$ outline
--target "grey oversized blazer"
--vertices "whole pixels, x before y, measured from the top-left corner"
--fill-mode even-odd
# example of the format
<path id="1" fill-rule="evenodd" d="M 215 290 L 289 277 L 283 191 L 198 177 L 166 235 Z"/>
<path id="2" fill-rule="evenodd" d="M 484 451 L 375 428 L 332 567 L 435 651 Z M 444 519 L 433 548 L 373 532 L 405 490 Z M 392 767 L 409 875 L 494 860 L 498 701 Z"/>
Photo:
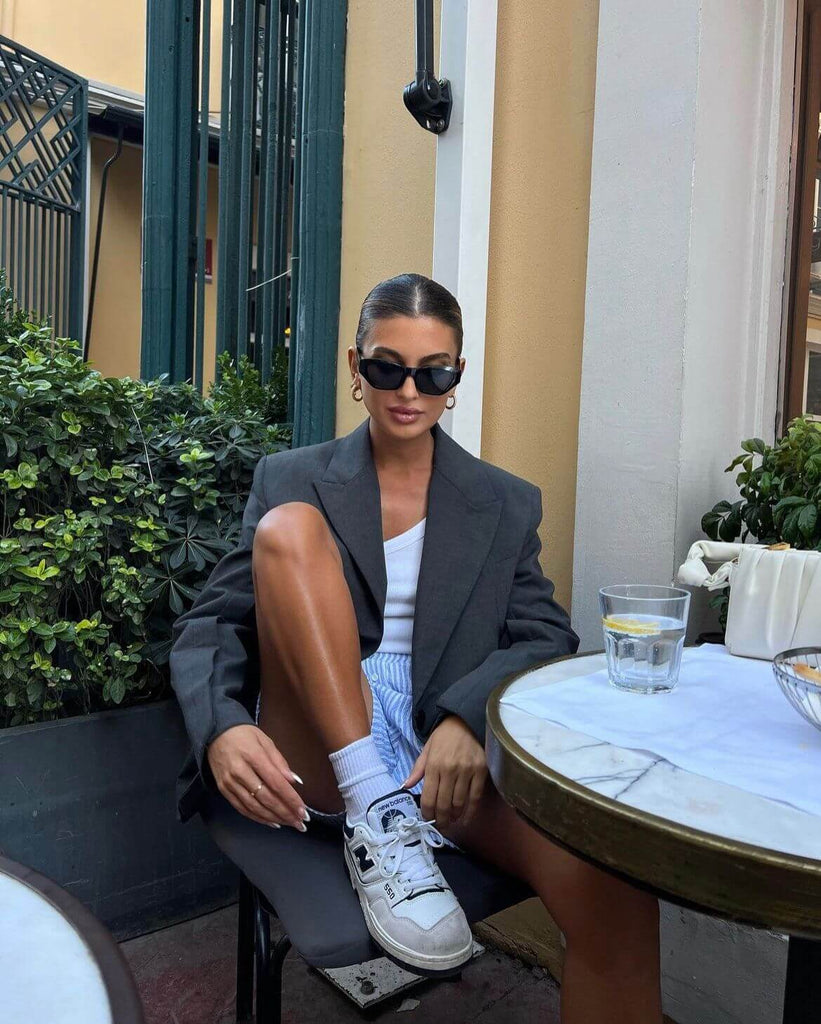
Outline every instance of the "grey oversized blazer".
<path id="1" fill-rule="evenodd" d="M 446 714 L 458 714 L 484 744 L 486 701 L 492 689 L 508 675 L 576 650 L 579 642 L 563 609 L 553 599 L 554 587 L 540 569 L 538 526 L 542 517 L 541 491 L 536 486 L 469 453 L 435 423 L 433 464 L 412 638 L 413 727 L 423 742 Z M 259 683 L 251 557 L 255 530 L 260 518 L 271 508 L 290 501 L 304 501 L 321 510 L 338 545 L 358 622 L 362 659 L 374 653 L 381 643 L 386 587 L 380 496 L 367 419 L 349 434 L 326 442 L 275 453 L 259 461 L 244 514 L 240 543 L 216 565 L 193 607 L 175 621 L 170 662 L 171 679 L 194 748 L 179 778 L 179 811 L 183 821 L 196 811 L 205 784 L 214 785 L 205 756 L 207 745 L 230 726 L 252 723 Z"/>

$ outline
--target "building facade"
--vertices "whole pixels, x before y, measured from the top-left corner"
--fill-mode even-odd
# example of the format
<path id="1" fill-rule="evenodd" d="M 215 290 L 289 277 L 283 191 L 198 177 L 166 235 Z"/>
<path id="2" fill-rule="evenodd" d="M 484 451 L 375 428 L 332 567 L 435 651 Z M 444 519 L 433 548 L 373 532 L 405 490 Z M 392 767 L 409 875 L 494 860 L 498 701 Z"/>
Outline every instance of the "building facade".
<path id="1" fill-rule="evenodd" d="M 338 343 L 336 433 L 350 432 L 364 413 L 349 397 L 348 346 L 352 344 L 361 301 L 377 281 L 406 270 L 432 274 L 456 291 L 466 316 L 465 375 L 448 428 L 465 447 L 541 486 L 544 495 L 543 562 L 588 649 L 600 645 L 596 594 L 605 582 L 668 582 L 699 530 L 701 514 L 735 490 L 724 469 L 746 436 L 774 440 L 792 414 L 821 412 L 821 251 L 818 241 L 818 116 L 821 105 L 821 30 L 814 0 L 674 0 L 662 6 L 645 0 L 441 1 L 437 8 L 439 72 L 453 81 L 456 101 L 451 128 L 439 138 L 423 131 L 404 110 L 401 93 L 414 71 L 413 5 L 403 0 L 349 0 L 345 82 L 341 297 Z M 767 1024 L 778 1019 L 785 944 L 780 937 L 740 930 L 668 908 L 664 926 L 666 1007 L 678 1022 Z M 82 3 L 68 24 L 53 1 L 4 0 L 0 32 L 76 71 L 138 107 L 145 86 L 144 5 Z M 140 151 L 132 145 L 111 172 L 90 358 L 105 374 L 139 373 Z M 528 907 L 505 925 L 519 944 L 538 951 L 547 922 Z M 102 165 L 112 152 L 111 138 L 92 137 L 89 236 L 93 239 Z"/>

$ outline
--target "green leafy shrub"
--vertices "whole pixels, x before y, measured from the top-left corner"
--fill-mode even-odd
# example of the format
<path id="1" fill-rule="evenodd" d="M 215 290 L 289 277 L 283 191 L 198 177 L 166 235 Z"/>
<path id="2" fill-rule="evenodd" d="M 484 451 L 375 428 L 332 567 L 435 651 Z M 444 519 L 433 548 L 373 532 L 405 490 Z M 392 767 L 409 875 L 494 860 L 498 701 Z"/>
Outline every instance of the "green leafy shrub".
<path id="1" fill-rule="evenodd" d="M 77 342 L 51 338 L 50 331 L 21 315 L 0 279 L 0 727 L 94 711 L 110 706 L 157 699 L 168 694 L 167 668 L 171 623 L 195 598 L 216 561 L 236 544 L 253 470 L 260 456 L 289 446 L 290 430 L 269 421 L 272 410 L 283 408 L 282 375 L 265 386 L 246 358 L 236 368 L 227 355 L 220 358 L 220 375 L 205 399 L 191 385 L 104 377 L 84 362 Z"/>
<path id="2" fill-rule="evenodd" d="M 821 424 L 805 418 L 797 418 L 790 423 L 783 437 L 771 447 L 758 437 L 741 442 L 742 451 L 727 468 L 727 473 L 739 470 L 736 479 L 741 498 L 735 502 L 721 501 L 702 517 L 701 527 L 710 539 L 731 542 L 737 541 L 770 544 L 786 542 L 794 548 L 821 550 Z M 711 604 L 719 609 L 722 623 L 726 624 L 727 591 L 713 598 Z"/>

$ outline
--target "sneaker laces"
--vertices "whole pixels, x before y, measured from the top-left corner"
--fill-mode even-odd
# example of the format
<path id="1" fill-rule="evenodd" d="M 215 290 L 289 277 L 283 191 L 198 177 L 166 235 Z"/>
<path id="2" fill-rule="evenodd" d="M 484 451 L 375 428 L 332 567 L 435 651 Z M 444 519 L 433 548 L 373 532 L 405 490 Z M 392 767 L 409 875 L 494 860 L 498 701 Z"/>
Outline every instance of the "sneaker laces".
<path id="1" fill-rule="evenodd" d="M 417 818 L 405 817 L 397 824 L 392 824 L 388 832 L 374 838 L 377 866 L 383 878 L 397 878 L 404 884 L 419 888 L 434 886 L 442 887 L 443 882 L 441 873 L 429 849 L 444 847 L 444 840 L 440 832 L 436 829 L 434 820 L 427 821 Z M 409 845 L 409 840 L 418 839 L 418 845 Z"/>

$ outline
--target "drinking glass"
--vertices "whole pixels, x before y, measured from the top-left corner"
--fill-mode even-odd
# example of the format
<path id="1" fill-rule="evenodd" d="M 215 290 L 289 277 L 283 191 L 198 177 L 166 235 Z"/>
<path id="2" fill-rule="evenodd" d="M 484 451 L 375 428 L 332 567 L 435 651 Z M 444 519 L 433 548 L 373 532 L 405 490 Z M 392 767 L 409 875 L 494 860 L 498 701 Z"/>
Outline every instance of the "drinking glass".
<path id="1" fill-rule="evenodd" d="M 689 609 L 690 593 L 675 587 L 631 584 L 602 588 L 599 594 L 609 679 L 616 688 L 638 693 L 653 693 L 668 692 L 674 688 L 678 680 Z"/>

